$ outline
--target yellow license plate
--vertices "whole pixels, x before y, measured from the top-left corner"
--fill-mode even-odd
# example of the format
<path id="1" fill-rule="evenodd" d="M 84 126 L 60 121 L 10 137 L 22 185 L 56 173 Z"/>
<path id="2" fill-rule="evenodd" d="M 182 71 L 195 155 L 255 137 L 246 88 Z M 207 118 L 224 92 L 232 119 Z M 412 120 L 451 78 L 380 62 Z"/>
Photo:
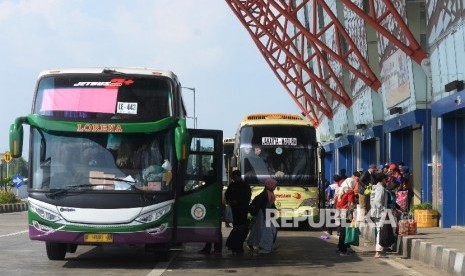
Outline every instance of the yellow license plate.
<path id="1" fill-rule="evenodd" d="M 96 242 L 105 243 L 109 243 L 113 242 L 113 236 L 112 234 L 98 233 L 87 233 L 89 234 L 84 234 L 84 242 Z"/>

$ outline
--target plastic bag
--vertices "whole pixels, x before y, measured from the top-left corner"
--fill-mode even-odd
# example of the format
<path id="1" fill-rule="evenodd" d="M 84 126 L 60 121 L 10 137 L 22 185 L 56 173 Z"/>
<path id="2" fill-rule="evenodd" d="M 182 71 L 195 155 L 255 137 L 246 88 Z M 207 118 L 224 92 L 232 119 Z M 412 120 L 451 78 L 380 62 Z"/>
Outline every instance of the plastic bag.
<path id="1" fill-rule="evenodd" d="M 364 195 L 371 195 L 372 191 L 372 185 L 368 185 L 365 190 L 364 193 Z"/>
<path id="2" fill-rule="evenodd" d="M 395 242 L 395 238 L 393 229 L 391 224 L 387 222 L 383 224 L 379 233 L 379 245 L 383 247 L 389 247 Z"/>

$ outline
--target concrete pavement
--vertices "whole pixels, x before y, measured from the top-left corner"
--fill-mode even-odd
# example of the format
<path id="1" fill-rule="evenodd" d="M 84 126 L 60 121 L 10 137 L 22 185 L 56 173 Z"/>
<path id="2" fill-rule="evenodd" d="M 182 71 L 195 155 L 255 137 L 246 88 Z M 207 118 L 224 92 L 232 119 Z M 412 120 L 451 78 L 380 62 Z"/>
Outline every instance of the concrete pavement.
<path id="1" fill-rule="evenodd" d="M 448 275 L 465 275 L 465 227 L 458 226 L 450 228 L 441 228 L 437 227 L 429 228 L 417 228 L 417 235 L 401 236 L 398 239 L 397 254 L 402 257 L 407 259 L 411 259 L 425 263 L 425 265 L 430 266 L 442 271 Z M 374 228 L 367 225 L 360 229 L 362 237 L 369 242 L 371 247 L 374 247 L 375 237 L 374 232 Z"/>

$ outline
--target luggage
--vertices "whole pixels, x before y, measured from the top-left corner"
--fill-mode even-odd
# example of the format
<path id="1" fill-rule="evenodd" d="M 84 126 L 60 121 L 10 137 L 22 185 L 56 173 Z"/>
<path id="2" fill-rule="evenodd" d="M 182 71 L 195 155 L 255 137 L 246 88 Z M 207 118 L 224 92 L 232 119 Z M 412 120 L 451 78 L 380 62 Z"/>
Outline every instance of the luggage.
<path id="1" fill-rule="evenodd" d="M 416 235 L 417 233 L 417 223 L 414 218 L 410 219 L 408 216 L 404 216 L 398 223 L 398 235 L 402 236 L 405 235 Z"/>
<path id="2" fill-rule="evenodd" d="M 232 229 L 230 234 L 227 239 L 226 244 L 227 247 L 234 252 L 243 252 L 243 244 L 248 235 L 249 229 L 247 225 L 242 225 L 240 226 L 236 226 Z"/>
<path id="3" fill-rule="evenodd" d="M 409 221 L 409 234 L 412 235 L 417 235 L 417 223 L 415 219 L 414 218 L 410 220 Z"/>
<path id="4" fill-rule="evenodd" d="M 407 210 L 408 195 L 408 191 L 398 191 L 396 195 L 396 202 L 399 207 L 400 211 L 402 212 L 406 212 Z"/>

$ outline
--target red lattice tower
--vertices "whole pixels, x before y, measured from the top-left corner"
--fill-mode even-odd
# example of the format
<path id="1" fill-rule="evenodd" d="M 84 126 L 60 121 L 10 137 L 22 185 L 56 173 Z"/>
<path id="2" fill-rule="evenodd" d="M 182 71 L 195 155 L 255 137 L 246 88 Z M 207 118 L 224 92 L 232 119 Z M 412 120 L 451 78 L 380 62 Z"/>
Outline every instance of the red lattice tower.
<path id="1" fill-rule="evenodd" d="M 333 119 L 333 107 L 342 104 L 349 108 L 352 104 L 352 99 L 341 81 L 341 70 L 335 70 L 338 66 L 343 68 L 377 92 L 381 84 L 371 69 L 367 61 L 334 13 L 324 0 L 305 0 L 299 1 L 297 6 L 295 0 L 226 0 L 231 9 L 246 28 L 265 59 L 288 93 L 308 119 L 318 126 L 323 116 Z M 356 14 L 383 36 L 413 59 L 420 64 L 426 57 L 425 51 L 420 47 L 393 3 L 389 0 L 368 0 L 369 12 L 364 11 L 350 0 L 339 0 L 345 7 Z M 382 22 L 387 18 L 395 22 L 396 33 Z M 309 26 L 304 26 L 298 15 L 306 14 L 309 18 Z M 318 16 L 328 18 L 329 22 L 322 23 L 317 21 Z M 349 59 L 357 60 L 358 66 L 352 65 Z"/>

